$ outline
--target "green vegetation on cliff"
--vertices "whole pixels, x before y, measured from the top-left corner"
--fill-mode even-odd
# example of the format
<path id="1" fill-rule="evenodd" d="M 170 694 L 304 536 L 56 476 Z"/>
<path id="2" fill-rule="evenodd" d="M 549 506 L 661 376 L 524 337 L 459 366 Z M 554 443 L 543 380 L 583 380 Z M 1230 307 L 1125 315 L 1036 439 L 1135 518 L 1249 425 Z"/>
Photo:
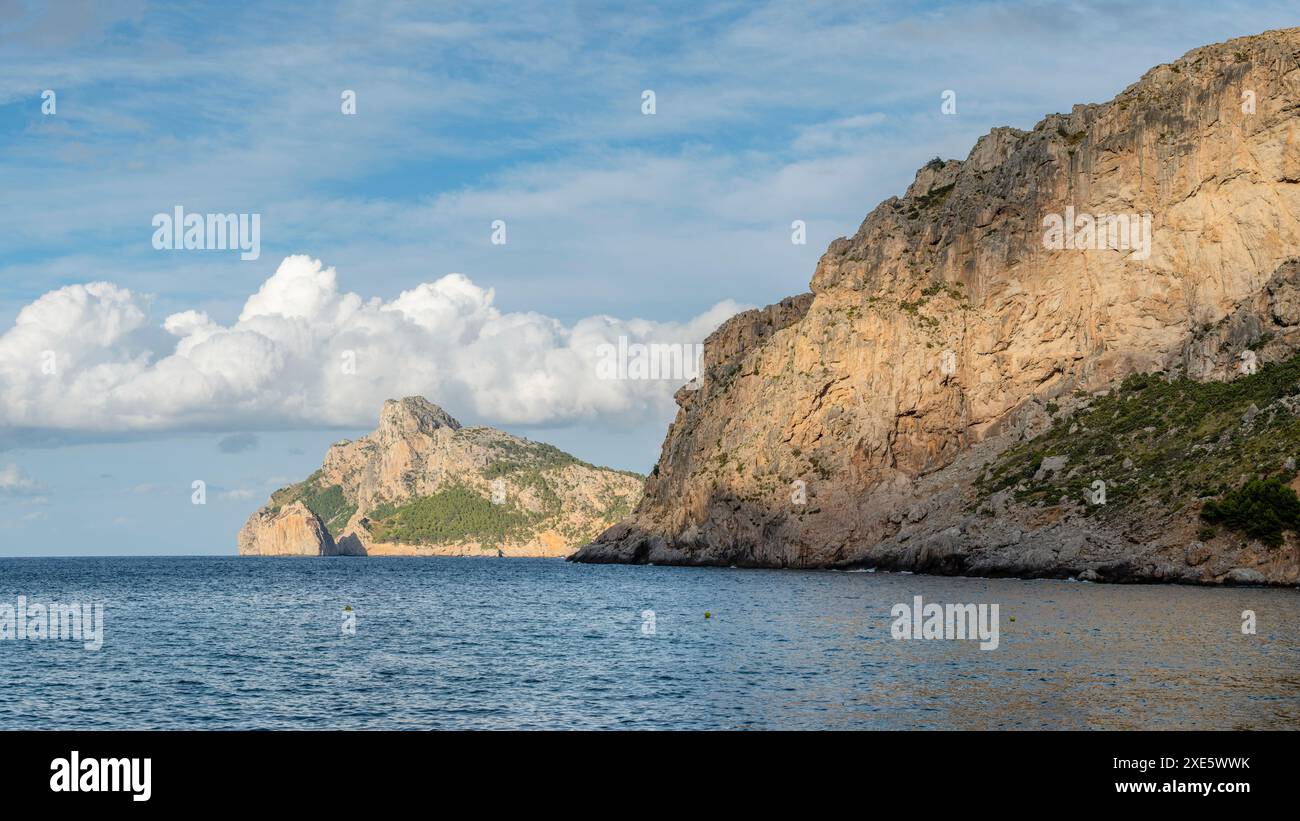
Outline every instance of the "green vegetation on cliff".
<path id="1" fill-rule="evenodd" d="M 1281 532 L 1300 521 L 1291 505 L 1296 495 L 1283 485 L 1295 476 L 1294 456 L 1300 455 L 1300 359 L 1300 355 L 1226 382 L 1197 382 L 1183 378 L 1168 381 L 1163 374 L 1132 375 L 1112 392 L 1084 399 L 1074 411 L 1057 414 L 1050 431 L 1003 452 L 978 484 L 982 498 L 1008 488 L 1019 503 L 1053 506 L 1064 498 L 1076 502 L 1089 515 L 1105 517 L 1148 505 L 1175 512 L 1187 506 L 1221 498 L 1206 504 L 1205 522 L 1240 531 L 1271 544 L 1280 543 Z M 1091 502 L 1097 481 L 1105 484 L 1105 505 Z"/>
<path id="2" fill-rule="evenodd" d="M 401 505 L 383 505 L 370 514 L 370 529 L 376 540 L 409 543 L 454 543 L 477 542 L 485 546 L 493 546 L 508 539 L 521 537 L 541 517 L 521 510 L 512 503 L 495 504 L 479 492 L 463 485 L 452 485 L 435 493 Z"/>
<path id="3" fill-rule="evenodd" d="M 332 537 L 337 538 L 356 510 L 356 506 L 346 500 L 341 486 L 337 485 L 324 486 L 320 483 L 321 471 L 316 471 L 303 482 L 281 489 L 271 495 L 271 513 L 276 513 L 283 507 L 299 500 L 323 522 Z"/>
<path id="4" fill-rule="evenodd" d="M 1228 492 L 1222 499 L 1206 501 L 1201 512 L 1202 519 L 1212 524 L 1220 524 L 1275 547 L 1282 543 L 1284 531 L 1300 531 L 1300 499 L 1290 487 L 1274 477 L 1267 479 L 1253 479 L 1242 487 Z"/>
<path id="5" fill-rule="evenodd" d="M 484 478 L 493 479 L 526 469 L 541 470 L 564 467 L 571 464 L 583 464 L 575 457 L 549 444 L 520 440 L 494 443 L 493 448 L 498 458 L 490 464 L 484 472 Z"/>
<path id="6" fill-rule="evenodd" d="M 524 471 L 535 473 L 576 465 L 593 469 L 606 470 L 643 480 L 644 476 L 635 472 L 597 466 L 581 460 L 549 444 L 520 439 L 515 441 L 493 442 L 496 457 L 483 472 L 483 477 L 490 480 Z"/>

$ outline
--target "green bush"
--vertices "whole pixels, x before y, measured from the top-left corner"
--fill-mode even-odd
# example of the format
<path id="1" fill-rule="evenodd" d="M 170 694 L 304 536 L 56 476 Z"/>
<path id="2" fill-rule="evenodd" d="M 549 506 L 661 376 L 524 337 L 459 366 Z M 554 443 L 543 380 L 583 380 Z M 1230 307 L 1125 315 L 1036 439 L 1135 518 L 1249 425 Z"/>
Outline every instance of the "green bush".
<path id="1" fill-rule="evenodd" d="M 1300 499 L 1292 489 L 1277 478 L 1251 480 L 1242 487 L 1231 491 L 1220 499 L 1205 502 L 1200 515 L 1205 521 L 1244 533 L 1269 545 L 1276 546 L 1282 543 L 1284 530 L 1300 531 Z"/>

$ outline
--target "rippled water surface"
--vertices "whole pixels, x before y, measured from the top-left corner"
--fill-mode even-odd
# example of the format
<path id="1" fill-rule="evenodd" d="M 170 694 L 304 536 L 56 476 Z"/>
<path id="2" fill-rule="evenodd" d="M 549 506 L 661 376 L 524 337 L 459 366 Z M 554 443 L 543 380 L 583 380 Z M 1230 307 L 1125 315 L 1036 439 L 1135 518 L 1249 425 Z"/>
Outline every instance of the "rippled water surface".
<path id="1" fill-rule="evenodd" d="M 102 601 L 106 606 L 104 647 L 94 652 L 73 641 L 0 640 L 0 728 L 1300 728 L 1300 592 L 1288 589 L 1218 589 L 949 578 L 895 574 L 574 565 L 555 560 L 400 558 L 219 558 L 0 559 L 0 601 Z M 917 595 L 933 603 L 998 603 L 1001 616 L 1001 646 L 986 652 L 970 641 L 895 641 L 890 635 L 890 608 Z M 1242 635 L 1242 610 L 1256 612 L 1258 635 Z M 354 607 L 356 635 L 341 630 L 343 607 Z M 654 610 L 654 635 L 643 634 L 645 610 Z"/>

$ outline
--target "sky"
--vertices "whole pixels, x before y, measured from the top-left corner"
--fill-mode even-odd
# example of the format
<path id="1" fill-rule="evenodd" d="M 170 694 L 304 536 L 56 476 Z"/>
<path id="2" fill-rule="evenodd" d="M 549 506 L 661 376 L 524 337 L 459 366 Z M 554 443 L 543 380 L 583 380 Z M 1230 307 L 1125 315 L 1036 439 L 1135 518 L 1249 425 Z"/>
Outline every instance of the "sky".
<path id="1" fill-rule="evenodd" d="M 930 157 L 964 158 L 977 138 L 997 125 L 1029 128 L 1047 114 L 1109 99 L 1154 66 L 1201 45 L 1298 23 L 1294 2 L 685 2 L 679 3 L 123 2 L 0 0 L 0 511 L 0 555 L 232 554 L 239 525 L 276 489 L 313 472 L 331 442 L 373 429 L 383 399 L 421 393 L 460 420 L 552 443 L 590 462 L 648 473 L 676 410 L 671 394 L 686 380 L 601 380 L 594 365 L 602 342 L 696 344 L 730 315 L 803 291 L 826 244 L 855 230 L 876 203 L 903 190 Z M 237 214 L 259 229 L 244 248 L 170 247 L 158 218 L 181 214 Z M 204 482 L 204 504 L 194 504 L 194 481 Z M 798 220 L 807 242 L 791 241 Z"/>

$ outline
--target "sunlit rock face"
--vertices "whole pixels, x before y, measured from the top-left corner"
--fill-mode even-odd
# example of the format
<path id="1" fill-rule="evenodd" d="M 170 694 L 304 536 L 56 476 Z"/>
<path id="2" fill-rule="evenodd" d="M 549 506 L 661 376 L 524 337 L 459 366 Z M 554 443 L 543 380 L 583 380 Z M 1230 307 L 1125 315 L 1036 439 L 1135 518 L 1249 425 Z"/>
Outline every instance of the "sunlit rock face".
<path id="1" fill-rule="evenodd" d="M 1222 581 L 1237 565 L 1256 569 L 1274 583 L 1297 580 L 1296 552 L 1220 533 L 1205 542 L 1213 557 L 1191 565 L 1183 557 L 1198 533 L 1197 504 L 1145 506 L 1136 498 L 1100 517 L 1086 515 L 1086 499 L 1026 507 L 1009 492 L 988 497 L 976 484 L 1010 446 L 1044 433 L 1087 395 L 1106 390 L 1130 374 L 1155 372 L 1202 381 L 1238 378 L 1247 349 L 1260 366 L 1288 358 L 1300 345 L 1300 307 L 1292 261 L 1300 256 L 1300 29 L 1288 29 L 1196 49 L 1173 63 L 1156 67 L 1111 101 L 1049 116 L 1028 131 L 1000 127 L 979 140 L 964 161 L 931 161 L 905 193 L 874 208 L 854 236 L 833 241 L 812 274 L 811 293 L 736 316 L 707 340 L 702 386 L 678 393 L 679 410 L 637 511 L 579 552 L 576 560 L 796 567 L 873 566 L 951 573 L 1089 576 L 1115 580 Z"/>
<path id="2" fill-rule="evenodd" d="M 239 554 L 246 555 L 314 556 L 334 554 L 336 549 L 334 542 L 321 520 L 299 500 L 285 507 L 274 511 L 264 510 L 250 518 L 238 535 Z"/>

